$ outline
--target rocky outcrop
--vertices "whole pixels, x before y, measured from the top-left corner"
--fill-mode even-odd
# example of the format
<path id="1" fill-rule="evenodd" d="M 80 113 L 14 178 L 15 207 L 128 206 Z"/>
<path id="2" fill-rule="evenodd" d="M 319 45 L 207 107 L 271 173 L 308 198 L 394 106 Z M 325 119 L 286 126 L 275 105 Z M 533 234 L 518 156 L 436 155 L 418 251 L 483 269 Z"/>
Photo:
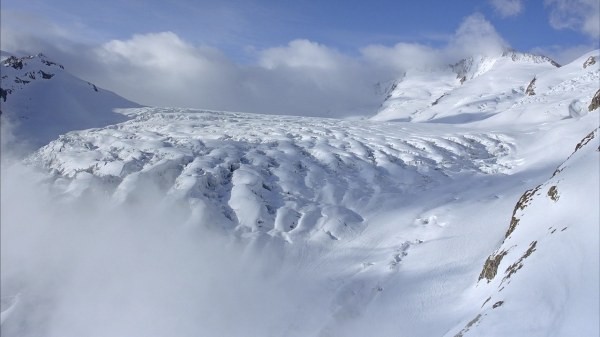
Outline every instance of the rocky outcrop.
<path id="1" fill-rule="evenodd" d="M 594 56 L 590 56 L 583 64 L 583 67 L 584 69 L 588 67 L 589 66 L 596 64 L 596 58 Z"/>
<path id="2" fill-rule="evenodd" d="M 534 77 L 529 84 L 525 92 L 527 94 L 525 95 L 531 96 L 535 95 L 535 87 L 536 77 Z"/>
<path id="3" fill-rule="evenodd" d="M 496 254 L 493 254 L 485 261 L 484 266 L 479 276 L 478 281 L 485 278 L 489 282 L 496 276 L 499 265 L 503 258 L 507 253 L 507 251 L 502 251 Z"/>
<path id="4" fill-rule="evenodd" d="M 595 110 L 599 108 L 600 106 L 600 88 L 595 94 L 591 101 L 590 106 L 589 104 L 588 109 L 590 112 Z"/>
<path id="5" fill-rule="evenodd" d="M 14 69 L 19 69 L 17 70 L 23 69 L 24 63 L 24 61 L 23 63 L 24 58 L 18 58 L 14 56 L 10 56 L 1 63 L 3 66 L 10 67 Z"/>
<path id="6" fill-rule="evenodd" d="M 0 88 L 0 100 L 1 98 L 3 102 L 6 102 L 8 94 L 9 94 L 13 91 L 9 89 L 6 89 Z"/>
<path id="7" fill-rule="evenodd" d="M 549 63 L 558 68 L 562 66 L 550 58 L 546 56 L 533 54 L 528 53 L 518 52 L 514 50 L 510 50 L 503 52 L 502 57 L 510 57 L 512 61 L 517 62 L 521 61 L 535 63 Z"/>

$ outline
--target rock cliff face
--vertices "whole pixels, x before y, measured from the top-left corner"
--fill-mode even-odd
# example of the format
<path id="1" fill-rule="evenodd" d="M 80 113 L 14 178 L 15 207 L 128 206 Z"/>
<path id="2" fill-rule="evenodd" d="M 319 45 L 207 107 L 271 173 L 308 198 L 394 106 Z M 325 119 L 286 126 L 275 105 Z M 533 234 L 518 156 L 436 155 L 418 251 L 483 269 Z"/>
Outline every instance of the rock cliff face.
<path id="1" fill-rule="evenodd" d="M 535 95 L 535 86 L 536 78 L 534 77 L 529 84 L 525 92 L 527 94 L 525 95 L 531 96 Z"/>
<path id="2" fill-rule="evenodd" d="M 590 105 L 589 105 L 588 109 L 590 112 L 595 110 L 599 108 L 600 106 L 600 88 L 595 94 L 591 101 Z"/>
<path id="3" fill-rule="evenodd" d="M 583 67 L 584 69 L 595 64 L 596 64 L 596 58 L 594 56 L 590 56 L 583 64 Z"/>

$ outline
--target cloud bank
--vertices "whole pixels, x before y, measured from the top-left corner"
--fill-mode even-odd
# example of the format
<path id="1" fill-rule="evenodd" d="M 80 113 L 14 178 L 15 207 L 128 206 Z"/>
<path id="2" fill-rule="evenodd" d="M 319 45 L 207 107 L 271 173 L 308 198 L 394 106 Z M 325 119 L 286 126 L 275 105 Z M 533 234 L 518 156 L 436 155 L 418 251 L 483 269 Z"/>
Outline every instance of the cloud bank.
<path id="1" fill-rule="evenodd" d="M 20 30 L 9 20 L 2 28 L 3 47 L 12 51 L 43 52 L 61 62 L 74 74 L 141 104 L 157 106 L 173 106 L 260 113 L 334 117 L 369 116 L 374 114 L 382 100 L 382 94 L 376 90 L 377 83 L 386 83 L 399 77 L 409 68 L 433 68 L 443 66 L 475 54 L 498 54 L 509 45 L 482 14 L 477 13 L 465 18 L 445 44 L 436 47 L 417 43 L 399 43 L 393 46 L 369 45 L 351 55 L 319 43 L 304 39 L 293 40 L 287 44 L 252 51 L 252 62 L 244 63 L 236 62 L 219 50 L 210 46 L 192 44 L 171 31 L 131 36 L 127 39 L 116 39 L 97 45 L 80 40 L 72 41 L 55 25 L 41 38 Z"/>

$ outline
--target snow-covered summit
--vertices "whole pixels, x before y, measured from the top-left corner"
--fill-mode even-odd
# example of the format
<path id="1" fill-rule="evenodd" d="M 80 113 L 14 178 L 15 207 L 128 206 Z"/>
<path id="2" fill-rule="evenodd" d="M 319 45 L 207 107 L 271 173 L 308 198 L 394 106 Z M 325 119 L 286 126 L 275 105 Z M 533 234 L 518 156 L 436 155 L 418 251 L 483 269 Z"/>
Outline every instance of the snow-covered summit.
<path id="1" fill-rule="evenodd" d="M 19 57 L 3 52 L 0 64 L 0 108 L 3 117 L 16 127 L 12 130 L 20 140 L 26 140 L 32 147 L 38 147 L 66 132 L 73 130 L 104 126 L 124 121 L 125 117 L 114 112 L 114 108 L 124 108 L 140 106 L 109 91 L 100 88 L 89 82 L 80 79 L 67 72 L 62 65 L 51 60 L 43 54 Z"/>
<path id="2" fill-rule="evenodd" d="M 544 65 L 551 65 L 559 69 L 560 65 L 546 56 L 520 52 L 512 50 L 507 50 L 498 56 L 480 55 L 472 56 L 461 60 L 455 64 L 451 65 L 451 69 L 456 73 L 461 84 L 468 80 L 475 78 L 498 67 L 502 67 L 502 63 L 509 63 L 521 64 Z"/>
<path id="3" fill-rule="evenodd" d="M 549 91 L 572 85 L 569 95 L 571 99 L 589 100 L 596 90 L 599 79 L 598 64 L 590 63 L 589 67 L 582 67 L 583 60 L 578 59 L 560 68 L 557 63 L 544 56 L 509 51 L 497 56 L 475 56 L 467 58 L 445 69 L 433 71 L 410 71 L 395 83 L 394 88 L 382 105 L 380 111 L 371 119 L 386 121 L 394 120 L 420 122 L 457 123 L 465 123 L 483 120 L 520 106 L 529 107 L 533 104 L 545 101 L 544 97 Z M 501 120 L 514 122 L 517 117 L 521 123 L 535 123 L 563 118 L 563 115 L 545 114 L 541 116 L 505 116 L 498 119 L 497 124 Z M 587 54 L 586 59 L 599 53 L 595 51 Z M 578 91 L 577 97 L 572 97 L 573 91 Z M 566 83 L 556 83 L 557 79 Z M 534 99 L 532 94 L 539 94 Z"/>

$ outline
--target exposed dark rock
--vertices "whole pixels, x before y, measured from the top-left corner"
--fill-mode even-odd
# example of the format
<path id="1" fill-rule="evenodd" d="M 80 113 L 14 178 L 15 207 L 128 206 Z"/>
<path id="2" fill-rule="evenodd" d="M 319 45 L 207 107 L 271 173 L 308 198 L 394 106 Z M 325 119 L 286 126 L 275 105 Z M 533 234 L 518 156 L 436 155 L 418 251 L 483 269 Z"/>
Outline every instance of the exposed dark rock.
<path id="1" fill-rule="evenodd" d="M 460 80 L 460 83 L 461 85 L 464 84 L 465 80 L 466 82 L 466 76 L 463 76 L 459 78 L 458 76 L 457 78 L 461 79 Z"/>
<path id="2" fill-rule="evenodd" d="M 584 69 L 588 67 L 589 66 L 594 65 L 596 62 L 596 58 L 594 56 L 590 56 L 583 64 L 583 67 Z"/>
<path id="3" fill-rule="evenodd" d="M 533 241 L 527 250 L 521 258 L 506 269 L 505 274 L 507 275 L 503 278 L 502 282 L 506 281 L 506 280 L 510 279 L 510 277 L 523 267 L 523 261 L 533 253 L 536 249 L 537 241 Z"/>
<path id="4" fill-rule="evenodd" d="M 437 105 L 440 101 L 440 100 L 446 96 L 447 96 L 447 93 L 444 93 L 444 94 L 435 100 L 431 105 L 433 106 Z"/>
<path id="5" fill-rule="evenodd" d="M 527 53 L 519 52 L 514 50 L 510 49 L 503 52 L 502 57 L 510 57 L 512 61 L 527 61 L 535 63 L 549 63 L 553 66 L 558 68 L 562 66 L 547 56 Z"/>
<path id="6" fill-rule="evenodd" d="M 27 84 L 31 82 L 28 80 L 24 80 L 18 77 L 15 78 L 15 83 L 22 84 Z"/>
<path id="7" fill-rule="evenodd" d="M 394 82 L 387 92 L 385 100 L 387 100 L 392 97 L 392 95 L 393 91 L 397 88 L 398 84 L 399 83 Z"/>
<path id="8" fill-rule="evenodd" d="M 464 337 L 464 334 L 468 332 L 470 329 L 472 327 L 481 319 L 482 315 L 480 314 L 478 314 L 475 318 L 468 322 L 464 328 L 458 333 L 453 337 Z"/>
<path id="9" fill-rule="evenodd" d="M 9 57 L 3 61 L 2 60 L 2 65 L 5 66 L 11 67 L 15 69 L 22 69 L 24 65 L 23 58 L 18 58 L 14 56 L 11 56 Z"/>
<path id="10" fill-rule="evenodd" d="M 505 238 L 508 238 L 516 228 L 519 222 L 519 218 L 515 217 L 518 210 L 524 210 L 531 200 L 535 193 L 542 187 L 539 185 L 532 189 L 526 191 L 521 197 L 514 208 L 509 228 L 506 233 Z"/>
<path id="11" fill-rule="evenodd" d="M 495 303 L 492 307 L 494 309 L 495 309 L 503 305 L 504 301 L 499 301 Z"/>
<path id="12" fill-rule="evenodd" d="M 589 105 L 588 109 L 590 112 L 599 108 L 600 106 L 600 88 L 595 94 L 591 101 L 590 105 Z"/>
<path id="13" fill-rule="evenodd" d="M 580 149 L 591 141 L 591 140 L 595 138 L 596 132 L 598 130 L 594 130 L 584 137 L 576 146 L 574 152 L 578 151 Z"/>
<path id="14" fill-rule="evenodd" d="M 595 138 L 596 134 L 598 131 L 598 129 L 595 129 L 583 138 L 576 146 L 573 152 L 567 159 L 567 160 L 576 152 L 591 141 L 591 140 Z M 555 176 L 562 171 L 563 168 L 562 163 L 554 172 L 552 176 L 553 177 Z M 600 153 L 600 146 L 598 150 Z"/>
<path id="15" fill-rule="evenodd" d="M 43 79 L 51 79 L 54 75 L 54 74 L 43 72 L 45 71 L 40 70 L 39 72 Z"/>
<path id="16" fill-rule="evenodd" d="M 529 84 L 525 92 L 527 94 L 525 95 L 531 96 L 535 95 L 535 86 L 536 78 L 535 76 Z"/>
<path id="17" fill-rule="evenodd" d="M 479 276 L 478 281 L 484 278 L 487 279 L 488 284 L 496 275 L 499 265 L 503 258 L 507 253 L 507 251 L 501 251 L 500 253 L 493 255 L 489 256 L 485 262 L 482 270 Z"/>
<path id="18" fill-rule="evenodd" d="M 547 194 L 550 198 L 551 199 L 556 202 L 557 200 L 558 202 L 559 196 L 558 191 L 556 186 L 551 186 Z"/>
<path id="19" fill-rule="evenodd" d="M 0 88 L 0 98 L 4 101 L 2 102 L 6 102 L 8 94 L 11 94 L 12 92 L 12 90 L 10 89 L 6 89 Z"/>
<path id="20" fill-rule="evenodd" d="M 486 305 L 485 304 L 491 300 L 491 297 L 488 297 L 484 302 L 481 307 L 482 308 L 484 308 L 482 307 Z"/>
<path id="21" fill-rule="evenodd" d="M 48 60 L 43 57 L 46 57 L 42 54 L 38 54 L 38 58 L 39 57 L 41 58 L 41 62 L 46 65 L 49 66 L 55 65 L 61 68 L 61 69 L 65 69 L 64 68 L 63 66 L 59 64 Z"/>

